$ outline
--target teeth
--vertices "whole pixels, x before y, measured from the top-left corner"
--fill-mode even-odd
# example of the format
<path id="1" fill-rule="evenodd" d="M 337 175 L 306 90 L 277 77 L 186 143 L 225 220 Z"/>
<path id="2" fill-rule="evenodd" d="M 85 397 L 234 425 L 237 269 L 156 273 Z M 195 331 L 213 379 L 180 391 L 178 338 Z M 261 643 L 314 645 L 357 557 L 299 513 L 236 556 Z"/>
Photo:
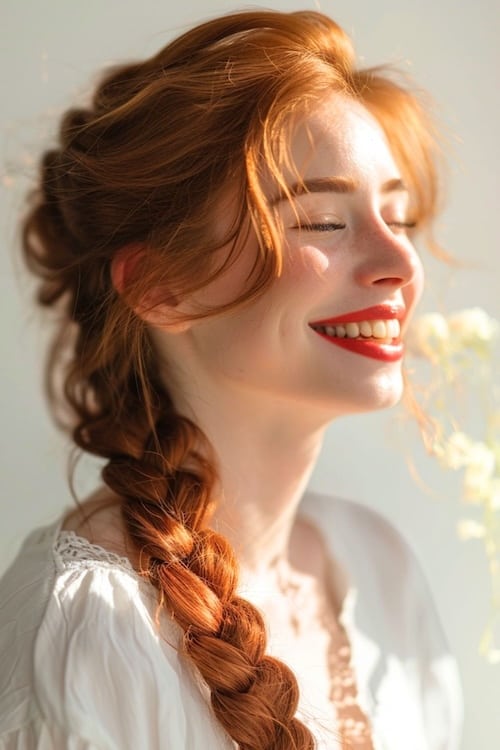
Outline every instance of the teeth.
<path id="1" fill-rule="evenodd" d="M 347 337 L 351 338 L 355 338 L 359 337 L 360 333 L 360 329 L 357 323 L 352 323 L 348 322 L 345 326 Z"/>
<path id="2" fill-rule="evenodd" d="M 387 338 L 387 327 L 385 321 L 375 321 L 372 326 L 372 336 L 378 339 L 382 339 Z"/>
<path id="3" fill-rule="evenodd" d="M 371 337 L 372 333 L 372 327 L 370 323 L 366 321 L 362 321 L 359 326 L 360 330 L 360 334 L 364 337 Z"/>
<path id="4" fill-rule="evenodd" d="M 400 334 L 400 325 L 398 319 L 390 319 L 386 322 L 387 326 L 387 333 L 388 337 L 393 338 L 398 338 Z"/>
<path id="5" fill-rule="evenodd" d="M 354 322 L 348 322 L 343 324 L 323 326 L 315 326 L 316 330 L 331 337 L 344 338 L 374 338 L 379 340 L 386 339 L 394 339 L 399 338 L 401 330 L 399 321 L 396 319 L 364 321 L 358 323 Z"/>

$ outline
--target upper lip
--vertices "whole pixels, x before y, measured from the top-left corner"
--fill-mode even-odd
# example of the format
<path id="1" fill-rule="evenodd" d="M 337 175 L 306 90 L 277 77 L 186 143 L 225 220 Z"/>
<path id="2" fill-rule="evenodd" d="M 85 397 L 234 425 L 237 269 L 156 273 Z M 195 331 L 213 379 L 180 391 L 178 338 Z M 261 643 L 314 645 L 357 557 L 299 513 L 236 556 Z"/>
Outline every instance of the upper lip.
<path id="1" fill-rule="evenodd" d="M 359 310 L 354 311 L 337 316 L 313 321 L 310 325 L 324 326 L 350 322 L 357 322 L 373 320 L 403 319 L 405 314 L 405 308 L 403 304 L 394 302 L 383 303 Z"/>

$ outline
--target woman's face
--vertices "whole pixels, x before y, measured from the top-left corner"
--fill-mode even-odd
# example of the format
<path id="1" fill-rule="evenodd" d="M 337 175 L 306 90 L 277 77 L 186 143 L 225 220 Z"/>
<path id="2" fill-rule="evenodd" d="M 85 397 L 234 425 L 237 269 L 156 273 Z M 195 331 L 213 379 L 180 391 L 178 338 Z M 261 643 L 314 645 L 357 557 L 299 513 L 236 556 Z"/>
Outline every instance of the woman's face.
<path id="1" fill-rule="evenodd" d="M 296 127 L 291 144 L 292 162 L 310 190 L 301 194 L 297 187 L 297 173 L 285 172 L 287 183 L 294 195 L 291 201 L 283 198 L 269 180 L 268 198 L 284 231 L 284 271 L 258 300 L 229 313 L 194 322 L 182 333 L 186 374 L 195 370 L 199 385 L 208 392 L 214 383 L 226 393 L 235 393 L 264 407 L 268 404 L 317 408 L 327 417 L 384 407 L 397 402 L 402 390 L 401 360 L 403 353 L 402 335 L 422 291 L 423 275 L 421 263 L 408 236 L 408 197 L 382 131 L 376 120 L 360 104 L 334 94 Z M 256 252 L 257 238 L 251 234 L 240 257 L 222 276 L 198 293 L 195 302 L 215 306 L 236 298 L 245 285 L 245 279 Z"/>

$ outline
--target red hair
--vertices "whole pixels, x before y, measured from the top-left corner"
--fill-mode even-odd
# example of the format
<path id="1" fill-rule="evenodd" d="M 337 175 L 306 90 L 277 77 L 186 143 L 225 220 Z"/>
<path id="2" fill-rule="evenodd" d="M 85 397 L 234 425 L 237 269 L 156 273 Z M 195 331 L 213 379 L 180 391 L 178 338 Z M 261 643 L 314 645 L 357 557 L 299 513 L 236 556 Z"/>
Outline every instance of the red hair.
<path id="1" fill-rule="evenodd" d="M 230 241 L 235 253 L 249 225 L 256 229 L 260 248 L 247 289 L 234 305 L 263 293 L 282 268 L 279 236 L 260 181 L 263 161 L 281 186 L 288 123 L 327 93 L 336 91 L 362 102 L 380 122 L 407 181 L 421 226 L 429 222 L 435 213 L 437 191 L 433 129 L 417 97 L 380 70 L 357 71 L 349 38 L 332 20 L 317 12 L 284 13 L 260 10 L 229 15 L 203 24 L 182 35 L 148 60 L 116 67 L 103 77 L 88 108 L 70 109 L 61 122 L 58 146 L 44 154 L 40 182 L 24 224 L 24 250 L 29 266 L 40 278 L 39 303 L 60 308 L 64 316 L 48 362 L 49 394 L 55 415 L 70 428 L 77 447 L 106 459 L 103 481 L 119 496 L 126 529 L 143 562 L 142 572 L 158 589 L 161 602 L 184 631 L 183 648 L 210 688 L 212 707 L 219 722 L 242 750 L 305 750 L 315 745 L 310 731 L 295 717 L 298 701 L 297 680 L 286 665 L 266 654 L 265 624 L 256 608 L 237 595 L 237 561 L 227 541 L 208 527 L 218 471 L 209 444 L 197 426 L 176 412 L 165 383 L 159 381 L 148 325 L 133 311 L 152 287 L 181 297 L 202 287 L 213 275 L 213 253 Z M 133 279 L 119 295 L 111 282 L 111 263 L 117 252 L 134 243 L 141 247 Z M 226 237 L 216 237 L 210 220 L 230 184 L 234 188 L 240 211 Z"/>

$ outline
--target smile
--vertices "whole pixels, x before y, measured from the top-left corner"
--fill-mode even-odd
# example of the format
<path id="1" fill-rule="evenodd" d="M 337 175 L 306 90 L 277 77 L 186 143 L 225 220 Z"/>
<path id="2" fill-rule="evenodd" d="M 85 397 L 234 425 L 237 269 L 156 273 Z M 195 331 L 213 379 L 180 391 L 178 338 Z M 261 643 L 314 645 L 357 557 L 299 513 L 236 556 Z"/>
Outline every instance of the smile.
<path id="1" fill-rule="evenodd" d="M 308 324 L 316 333 L 329 342 L 355 353 L 374 359 L 390 362 L 394 362 L 402 359 L 404 348 L 401 338 L 401 329 L 400 320 L 404 315 L 404 307 L 397 305 L 383 304 L 334 318 L 319 321 Z"/>
<path id="2" fill-rule="evenodd" d="M 335 325 L 328 325 L 324 326 L 312 324 L 311 327 L 319 333 L 325 334 L 329 337 L 346 338 L 352 339 L 361 338 L 373 338 L 379 340 L 395 339 L 399 338 L 401 330 L 399 321 L 395 319 L 387 320 L 361 321 L 359 323 L 352 321 Z"/>

